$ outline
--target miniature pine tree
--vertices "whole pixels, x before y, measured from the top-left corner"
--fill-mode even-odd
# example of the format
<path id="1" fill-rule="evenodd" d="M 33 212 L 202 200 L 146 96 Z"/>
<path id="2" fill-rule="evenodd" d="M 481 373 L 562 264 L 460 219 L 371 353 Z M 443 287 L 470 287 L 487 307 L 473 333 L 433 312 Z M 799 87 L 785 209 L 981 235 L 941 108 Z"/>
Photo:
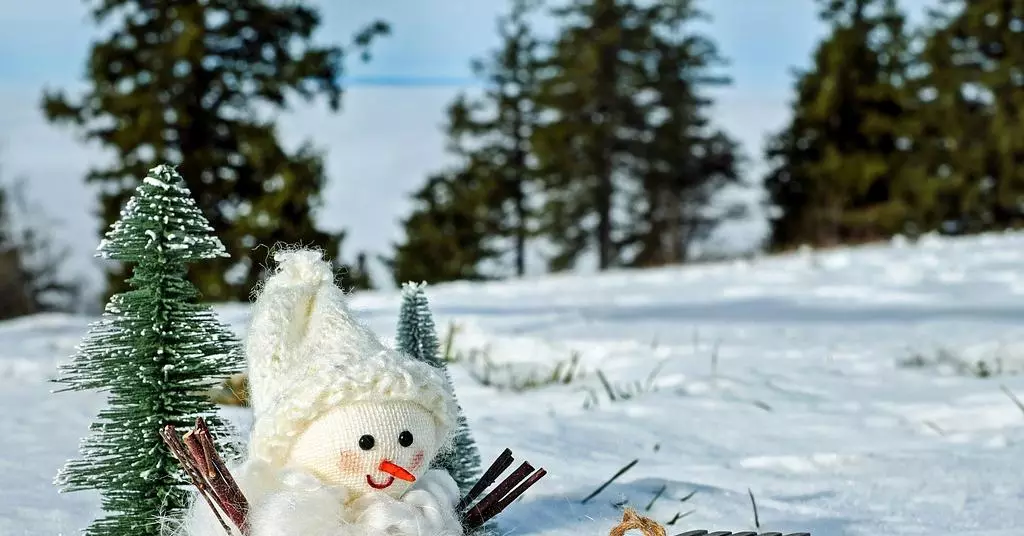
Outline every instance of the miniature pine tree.
<path id="1" fill-rule="evenodd" d="M 189 428 L 197 417 L 204 417 L 220 443 L 221 453 L 238 454 L 228 427 L 217 415 L 205 392 L 217 381 L 238 369 L 237 340 L 208 307 L 197 304 L 198 290 L 185 278 L 188 263 L 224 256 L 226 251 L 193 200 L 180 175 L 168 165 L 152 168 L 99 246 L 99 256 L 133 265 L 129 291 L 111 296 L 102 319 L 93 325 L 71 362 L 61 368 L 62 391 L 100 390 L 108 395 L 108 406 L 100 412 L 81 448 L 81 458 L 67 462 L 55 480 L 61 491 L 99 490 L 104 514 L 83 532 L 89 536 L 159 536 L 161 517 L 178 514 L 187 503 L 186 479 L 158 433 L 165 424 Z"/>
<path id="2" fill-rule="evenodd" d="M 451 379 L 446 366 L 440 355 L 440 347 L 433 318 L 425 292 L 426 283 L 410 283 L 403 283 L 402 292 L 403 299 L 400 309 L 396 342 L 399 350 L 415 359 L 426 362 L 443 370 L 451 387 Z M 433 461 L 432 466 L 446 470 L 454 479 L 464 496 L 481 477 L 481 459 L 461 406 L 458 406 L 458 422 L 451 450 Z M 474 534 L 480 535 L 497 533 L 494 525 L 489 523 L 479 528 Z"/>
<path id="3" fill-rule="evenodd" d="M 425 283 L 415 283 L 409 282 L 402 285 L 402 293 L 403 299 L 399 314 L 397 333 L 397 345 L 401 351 L 419 360 L 424 361 L 437 368 L 446 369 L 439 350 L 440 346 L 438 340 L 436 329 L 425 293 Z"/>

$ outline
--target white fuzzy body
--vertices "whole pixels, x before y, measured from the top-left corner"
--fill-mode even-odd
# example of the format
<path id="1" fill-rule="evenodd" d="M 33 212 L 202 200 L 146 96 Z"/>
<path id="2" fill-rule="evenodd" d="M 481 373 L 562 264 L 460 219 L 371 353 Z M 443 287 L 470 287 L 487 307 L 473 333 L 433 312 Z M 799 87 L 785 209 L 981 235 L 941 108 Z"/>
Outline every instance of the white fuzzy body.
<path id="1" fill-rule="evenodd" d="M 403 497 L 396 499 L 382 493 L 370 493 L 351 500 L 343 488 L 326 486 L 313 476 L 297 471 L 274 469 L 260 462 L 248 462 L 231 470 L 238 484 L 250 502 L 250 536 L 463 536 L 463 530 L 454 513 L 454 507 L 459 498 L 457 486 L 451 476 L 440 470 L 428 470 Z M 179 527 L 172 532 L 173 536 L 225 536 L 225 532 L 204 500 L 197 496 Z"/>

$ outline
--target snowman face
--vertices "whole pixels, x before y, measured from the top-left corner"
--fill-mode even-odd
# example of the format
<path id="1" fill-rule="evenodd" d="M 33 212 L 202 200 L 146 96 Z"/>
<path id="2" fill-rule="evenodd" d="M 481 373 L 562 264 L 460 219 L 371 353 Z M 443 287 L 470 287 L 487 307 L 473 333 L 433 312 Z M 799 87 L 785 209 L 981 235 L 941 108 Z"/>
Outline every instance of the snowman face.
<path id="1" fill-rule="evenodd" d="M 392 401 L 346 405 L 333 410 L 314 422 L 298 437 L 289 454 L 287 465 L 303 469 L 317 476 L 327 484 L 341 486 L 353 493 L 353 498 L 374 491 L 379 491 L 397 498 L 401 496 L 428 468 L 439 447 L 438 428 L 431 414 L 417 404 Z"/>

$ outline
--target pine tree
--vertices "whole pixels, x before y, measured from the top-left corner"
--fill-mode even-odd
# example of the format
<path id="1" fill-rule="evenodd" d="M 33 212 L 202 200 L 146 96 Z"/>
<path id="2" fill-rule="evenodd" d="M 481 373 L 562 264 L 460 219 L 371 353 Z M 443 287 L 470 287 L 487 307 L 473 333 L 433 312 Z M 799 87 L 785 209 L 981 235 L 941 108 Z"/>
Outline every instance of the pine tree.
<path id="1" fill-rule="evenodd" d="M 80 283 L 67 278 L 65 271 L 65 261 L 68 257 L 66 248 L 59 246 L 39 216 L 42 212 L 28 203 L 24 195 L 25 181 L 9 180 L 0 174 L 0 320 L 44 312 L 57 311 L 73 311 L 78 304 L 81 293 Z"/>
<path id="2" fill-rule="evenodd" d="M 644 134 L 647 130 L 650 105 L 639 98 L 645 88 L 645 71 L 652 60 L 650 10 L 633 0 L 576 0 L 552 10 L 552 14 L 564 23 L 544 64 L 537 94 L 537 101 L 547 119 L 534 130 L 533 145 L 543 186 L 542 230 L 544 238 L 556 249 L 548 265 L 555 271 L 572 268 L 584 253 L 596 253 L 597 268 L 603 270 L 624 263 L 623 248 L 628 229 L 622 217 L 628 206 L 628 192 L 639 187 Z"/>
<path id="3" fill-rule="evenodd" d="M 85 180 L 99 186 L 101 216 L 105 227 L 114 221 L 142 175 L 157 162 L 177 164 L 203 213 L 224 242 L 230 255 L 196 266 L 189 276 L 206 298 L 214 301 L 247 300 L 266 262 L 266 250 L 255 246 L 282 243 L 312 243 L 323 249 L 330 258 L 339 259 L 343 233 L 326 232 L 315 225 L 314 213 L 322 204 L 322 190 L 327 180 L 322 154 L 307 142 L 292 151 L 282 146 L 273 115 L 299 98 L 309 101 L 323 96 L 332 111 L 339 109 L 341 94 L 339 82 L 345 50 L 335 46 L 317 46 L 312 36 L 321 24 L 318 11 L 299 2 L 269 2 L 265 0 L 210 0 L 201 2 L 118 0 L 86 0 L 96 25 L 111 29 L 93 45 L 87 66 L 88 88 L 79 98 L 68 98 L 61 92 L 46 92 L 42 105 L 50 121 L 67 123 L 82 130 L 86 138 L 100 143 L 116 155 L 113 165 L 92 169 Z M 364 49 L 374 37 L 388 30 L 378 21 L 356 35 L 354 47 Z M 126 267 L 113 265 L 108 280 L 109 292 L 123 291 Z"/>
<path id="4" fill-rule="evenodd" d="M 426 362 L 443 370 L 450 387 L 452 383 L 445 363 L 442 359 L 436 329 L 425 291 L 426 284 L 408 282 L 402 285 L 402 302 L 399 314 L 396 342 L 399 350 L 415 359 Z M 466 494 L 479 479 L 481 475 L 481 459 L 464 414 L 460 405 L 458 412 L 458 421 L 451 451 L 438 457 L 432 465 L 447 471 L 457 483 L 462 494 Z M 493 524 L 486 524 L 474 534 L 491 534 L 496 532 Z"/>
<path id="5" fill-rule="evenodd" d="M 798 75 L 792 121 L 767 143 L 765 154 L 771 168 L 764 182 L 774 208 L 780 212 L 771 222 L 770 248 L 783 249 L 805 244 L 825 245 L 882 238 L 910 230 L 914 222 L 921 219 L 918 213 L 923 199 L 919 177 L 908 170 L 914 104 L 907 81 L 909 45 L 904 16 L 894 0 L 819 0 L 822 20 L 831 27 L 831 33 L 815 51 L 813 68 Z"/>
<path id="6" fill-rule="evenodd" d="M 1024 226 L 1024 81 L 1019 68 L 1024 60 L 1024 43 L 1021 39 L 1021 28 L 1024 24 L 1024 3 L 1014 0 L 942 0 L 943 9 L 934 10 L 926 30 L 922 56 L 925 75 L 918 80 L 917 90 L 924 101 L 925 127 L 917 137 L 921 147 L 916 153 L 931 187 L 936 205 L 934 224 L 944 231 L 958 234 Z"/>
<path id="7" fill-rule="evenodd" d="M 400 309 L 397 330 L 397 344 L 400 351 L 417 359 L 428 363 L 436 368 L 445 368 L 445 364 L 440 354 L 440 348 L 436 328 L 425 292 L 425 283 L 419 284 L 408 282 L 402 285 L 402 303 Z"/>
<path id="8" fill-rule="evenodd" d="M 530 198 L 537 185 L 538 175 L 532 157 L 531 138 L 539 120 L 540 109 L 534 104 L 538 83 L 538 70 L 542 64 L 538 54 L 542 42 L 533 34 L 529 18 L 540 6 L 539 0 L 512 0 L 510 11 L 499 18 L 497 25 L 501 45 L 487 57 L 472 61 L 473 71 L 484 84 L 484 94 L 475 100 L 460 96 L 452 105 L 448 130 L 450 144 L 456 154 L 463 157 L 476 175 L 491 178 L 494 194 L 487 199 L 499 225 L 495 234 L 509 241 L 514 268 L 512 273 L 520 277 L 525 274 L 527 241 L 535 234 L 536 207 Z"/>
<path id="9" fill-rule="evenodd" d="M 404 241 L 395 245 L 392 258 L 381 258 L 389 268 L 396 285 L 412 280 L 434 283 L 458 280 L 485 280 L 494 277 L 488 272 L 486 263 L 497 259 L 502 252 L 494 240 L 502 232 L 499 217 L 493 210 L 496 184 L 493 176 L 480 174 L 481 168 L 471 165 L 431 176 L 421 188 L 413 194 L 414 206 L 413 212 L 401 222 L 405 233 Z"/>
<path id="10" fill-rule="evenodd" d="M 68 462 L 56 478 L 63 491 L 99 490 L 105 515 L 92 523 L 84 533 L 90 536 L 160 536 L 160 517 L 179 513 L 187 501 L 186 480 L 158 432 L 166 424 L 189 428 L 197 417 L 204 417 L 221 443 L 222 453 L 236 454 L 229 428 L 217 415 L 205 391 L 239 368 L 237 340 L 208 307 L 196 303 L 199 293 L 186 277 L 187 265 L 227 254 L 195 203 L 180 174 L 165 164 L 151 170 L 99 246 L 100 256 L 134 265 L 128 291 L 111 296 L 102 319 L 91 327 L 72 361 L 61 368 L 60 382 L 66 386 L 63 390 L 106 392 L 109 405 L 100 412 L 81 448 L 81 458 Z"/>
<path id="11" fill-rule="evenodd" d="M 692 28 L 694 22 L 706 18 L 706 14 L 696 8 L 692 0 L 650 5 L 642 11 L 649 37 L 650 49 L 643 54 L 650 59 L 643 73 L 643 87 L 651 108 L 646 111 L 645 142 L 634 158 L 638 161 L 637 171 L 641 186 L 635 189 L 631 218 L 624 224 L 627 234 L 620 244 L 633 250 L 631 257 L 622 261 L 635 267 L 687 262 L 695 245 L 707 240 L 717 226 L 729 219 L 742 215 L 742 205 L 726 203 L 720 197 L 724 189 L 743 185 L 738 168 L 740 159 L 738 143 L 721 130 L 714 127 L 709 118 L 712 101 L 706 94 L 705 89 L 728 85 L 731 81 L 717 70 L 725 64 L 713 40 Z"/>

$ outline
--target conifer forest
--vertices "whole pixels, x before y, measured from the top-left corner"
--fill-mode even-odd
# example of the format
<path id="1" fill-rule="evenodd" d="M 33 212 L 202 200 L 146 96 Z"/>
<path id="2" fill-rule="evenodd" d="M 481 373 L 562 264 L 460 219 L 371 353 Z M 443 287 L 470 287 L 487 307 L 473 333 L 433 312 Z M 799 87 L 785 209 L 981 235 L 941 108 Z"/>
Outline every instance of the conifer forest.
<path id="1" fill-rule="evenodd" d="M 296 147 L 283 146 L 275 117 L 293 102 L 316 102 L 344 115 L 344 73 L 354 64 L 374 61 L 374 46 L 395 36 L 387 20 L 369 18 L 344 40 L 313 40 L 321 21 L 315 4 L 222 0 L 194 3 L 117 1 L 89 3 L 94 24 L 112 29 L 92 42 L 82 88 L 47 87 L 40 101 L 48 121 L 115 155 L 81 177 L 96 188 L 101 231 L 114 222 L 140 176 L 159 162 L 176 166 L 230 255 L 194 268 L 190 276 L 202 295 L 212 300 L 244 300 L 260 278 L 268 252 L 259 246 L 281 243 L 315 243 L 333 256 L 350 289 L 388 287 L 409 281 L 497 280 L 533 272 L 663 266 L 721 258 L 712 240 L 719 226 L 745 218 L 764 218 L 768 229 L 754 253 L 881 241 L 893 236 L 958 235 L 1016 228 L 1021 224 L 1022 91 L 1020 78 L 1022 6 L 1012 0 L 941 0 L 912 21 L 898 0 L 809 0 L 824 30 L 806 63 L 792 66 L 788 118 L 756 147 L 743 147 L 715 116 L 716 90 L 732 85 L 730 62 L 713 38 L 716 21 L 705 16 L 706 0 L 508 0 L 494 26 L 496 46 L 476 51 L 466 67 L 473 80 L 447 103 L 443 125 L 445 163 L 416 180 L 404 212 L 394 215 L 401 233 L 375 252 L 345 249 L 345 229 L 324 229 L 317 219 L 327 183 L 345 178 L 327 176 L 322 143 L 308 138 Z M 12 281 L 23 281 L 3 316 L 57 308 L 76 297 L 69 282 L 58 280 L 48 264 L 27 261 L 60 247 L 7 221 L 16 188 L 8 187 L 0 216 Z M 126 288 L 123 267 L 108 265 L 106 297 Z M 750 202 L 738 202 L 735 192 L 747 192 Z"/>
<path id="2" fill-rule="evenodd" d="M 854 536 L 1019 536 L 1024 533 L 1024 74 L 1024 0 L 0 0 L 0 535 L 75 534 L 90 536 Z"/>

